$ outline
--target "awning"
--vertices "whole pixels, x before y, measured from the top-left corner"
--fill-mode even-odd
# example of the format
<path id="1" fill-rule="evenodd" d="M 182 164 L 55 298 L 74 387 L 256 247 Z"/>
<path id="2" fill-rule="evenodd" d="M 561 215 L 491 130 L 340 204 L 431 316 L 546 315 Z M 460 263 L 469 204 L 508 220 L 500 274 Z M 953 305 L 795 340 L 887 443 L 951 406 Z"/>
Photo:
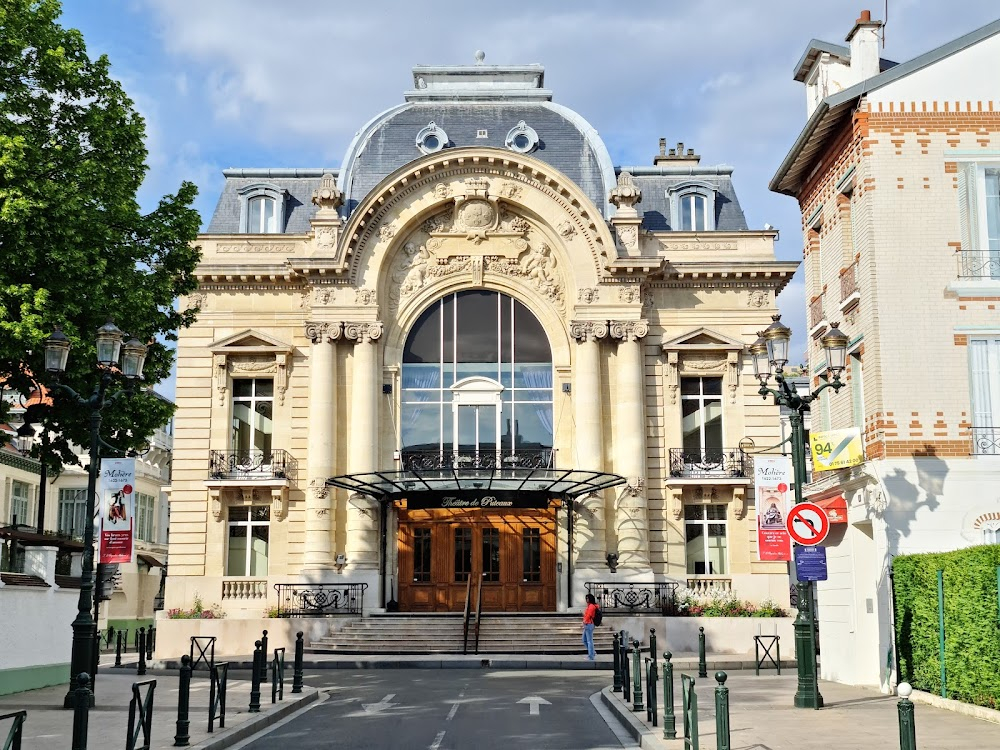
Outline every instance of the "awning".
<path id="1" fill-rule="evenodd" d="M 157 567 L 161 568 L 166 567 L 164 563 L 154 556 L 146 553 L 137 552 L 136 555 L 137 561 L 144 563 L 151 568 Z"/>
<path id="2" fill-rule="evenodd" d="M 846 499 L 842 494 L 813 501 L 816 505 L 824 509 L 831 524 L 838 523 L 847 523 L 847 508 Z"/>
<path id="3" fill-rule="evenodd" d="M 385 500 L 407 499 L 409 503 L 429 507 L 487 507 L 506 508 L 545 507 L 548 501 L 561 498 L 572 498 L 624 484 L 627 479 L 616 474 L 570 469 L 504 467 L 486 468 L 462 468 L 455 467 L 362 473 L 337 476 L 326 480 L 327 485 Z"/>

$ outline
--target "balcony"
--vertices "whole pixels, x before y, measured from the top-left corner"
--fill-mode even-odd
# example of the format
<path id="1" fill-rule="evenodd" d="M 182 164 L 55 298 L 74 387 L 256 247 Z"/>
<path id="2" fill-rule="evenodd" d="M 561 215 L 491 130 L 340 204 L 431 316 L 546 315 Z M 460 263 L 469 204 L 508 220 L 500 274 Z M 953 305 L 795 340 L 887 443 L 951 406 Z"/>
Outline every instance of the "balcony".
<path id="1" fill-rule="evenodd" d="M 286 451 L 280 449 L 267 451 L 256 450 L 230 451 L 210 451 L 209 479 L 229 481 L 263 481 L 284 480 L 295 481 L 297 477 L 297 461 Z"/>
<path id="2" fill-rule="evenodd" d="M 969 251 L 959 251 L 958 256 L 958 277 L 962 279 L 969 279 L 987 281 L 1000 281 L 1000 252 L 992 251 L 987 252 L 975 250 Z"/>
<path id="3" fill-rule="evenodd" d="M 743 478 L 752 479 L 753 473 L 752 458 L 739 448 L 694 450 L 688 450 L 681 448 L 670 448 L 670 476 L 677 478 L 687 478 L 698 479 L 713 478 L 720 479 Z"/>
<path id="4" fill-rule="evenodd" d="M 419 450 L 403 451 L 401 456 L 403 469 L 418 471 L 441 469 L 548 469 L 554 468 L 554 449 L 535 449 L 521 450 L 483 450 L 435 451 Z"/>
<path id="5" fill-rule="evenodd" d="M 840 308 L 841 312 L 845 312 L 851 308 L 856 306 L 860 300 L 860 293 L 857 281 L 857 261 L 849 266 L 841 270 L 840 277 Z"/>
<path id="6" fill-rule="evenodd" d="M 972 431 L 973 445 L 972 449 L 973 455 L 989 455 L 1000 456 L 1000 427 L 984 426 L 972 427 Z"/>
<path id="7" fill-rule="evenodd" d="M 823 302 L 823 294 L 813 299 L 809 306 L 809 335 L 814 337 L 823 330 L 828 324 Z"/>

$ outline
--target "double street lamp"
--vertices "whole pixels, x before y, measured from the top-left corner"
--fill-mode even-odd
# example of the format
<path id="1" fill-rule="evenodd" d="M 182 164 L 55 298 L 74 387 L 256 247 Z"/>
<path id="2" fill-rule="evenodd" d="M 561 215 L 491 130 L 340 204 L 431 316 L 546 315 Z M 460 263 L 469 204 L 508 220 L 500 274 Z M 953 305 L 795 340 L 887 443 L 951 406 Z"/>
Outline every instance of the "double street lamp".
<path id="1" fill-rule="evenodd" d="M 780 322 L 780 315 L 774 315 L 772 324 L 761 333 L 750 349 L 755 375 L 761 383 L 759 392 L 764 399 L 771 394 L 775 403 L 790 409 L 791 444 L 794 496 L 796 505 L 802 502 L 802 485 L 806 472 L 806 452 L 804 422 L 804 414 L 827 387 L 837 391 L 845 385 L 840 378 L 845 369 L 848 339 L 835 322 L 831 328 L 820 340 L 826 356 L 828 380 L 813 391 L 801 393 L 789 383 L 783 371 L 788 361 L 791 330 Z M 794 624 L 798 682 L 794 702 L 795 707 L 819 709 L 824 704 L 818 688 L 815 642 L 815 621 L 811 581 L 798 581 L 796 585 L 798 598 L 798 615 Z M 773 375 L 777 389 L 768 388 L 768 381 Z"/>
<path id="2" fill-rule="evenodd" d="M 110 320 L 96 332 L 97 365 L 101 372 L 100 380 L 89 397 L 83 397 L 70 387 L 56 381 L 54 387 L 90 410 L 90 439 L 83 554 L 77 616 L 72 624 L 73 633 L 70 688 L 64 699 L 64 708 L 75 708 L 74 692 L 78 686 L 77 677 L 83 672 L 92 672 L 95 655 L 97 624 L 92 614 L 94 595 L 94 537 L 96 509 L 96 489 L 100 463 L 102 410 L 126 392 L 141 378 L 148 347 L 134 337 L 123 344 L 126 335 Z M 71 343 L 58 326 L 45 343 L 45 369 L 57 378 L 65 372 Z M 119 373 L 127 380 L 127 391 L 118 391 L 107 398 L 107 389 Z"/>

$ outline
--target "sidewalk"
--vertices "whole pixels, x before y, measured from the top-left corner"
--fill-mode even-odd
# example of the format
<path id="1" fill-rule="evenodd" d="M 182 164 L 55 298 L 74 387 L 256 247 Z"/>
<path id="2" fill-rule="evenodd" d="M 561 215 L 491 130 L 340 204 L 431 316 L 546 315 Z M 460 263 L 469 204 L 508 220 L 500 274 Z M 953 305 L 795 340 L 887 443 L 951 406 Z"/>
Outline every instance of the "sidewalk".
<path id="1" fill-rule="evenodd" d="M 867 689 L 826 682 L 819 683 L 825 706 L 821 711 L 793 707 L 797 678 L 792 671 L 779 677 L 772 672 L 756 677 L 752 672 L 730 673 L 726 684 L 730 689 L 730 724 L 732 747 L 766 750 L 827 750 L 832 747 L 842 750 L 890 749 L 899 747 L 899 730 L 896 698 Z M 915 704 L 917 747 L 937 750 L 981 750 L 1000 746 L 1000 728 L 995 724 L 923 704 Z M 658 727 L 654 728 L 646 721 L 646 712 L 634 713 L 619 693 L 613 693 L 610 685 L 601 693 L 604 702 L 644 748 L 683 749 L 683 739 L 663 740 L 662 694 L 662 681 L 658 686 Z M 714 692 L 717 682 L 712 677 L 696 681 L 701 748 L 716 748 Z M 675 671 L 675 715 L 678 738 L 684 737 L 680 694 L 680 671 L 696 676 L 697 669 Z"/>
<path id="2" fill-rule="evenodd" d="M 102 667 L 96 685 L 96 705 L 89 713 L 88 747 L 94 750 L 117 750 L 126 746 L 129 709 L 133 683 L 152 679 L 157 681 L 153 702 L 153 721 L 151 733 L 151 749 L 172 748 L 176 729 L 179 678 L 177 671 L 136 677 L 134 669 Z M 189 717 L 190 746 L 216 750 L 230 746 L 276 722 L 315 700 L 319 694 L 313 689 L 305 687 L 302 694 L 291 695 L 290 669 L 285 684 L 284 700 L 272 706 L 270 684 L 261 686 L 261 712 L 252 714 L 248 712 L 250 685 L 249 681 L 228 679 L 226 729 L 216 728 L 213 734 L 207 733 L 209 685 L 207 672 L 199 671 L 194 674 L 191 685 Z M 24 726 L 23 747 L 27 750 L 67 750 L 71 744 L 74 711 L 62 709 L 67 686 L 57 686 L 0 697 L 0 714 L 21 710 L 29 712 Z M 6 721 L 0 739 L 6 736 Z"/>

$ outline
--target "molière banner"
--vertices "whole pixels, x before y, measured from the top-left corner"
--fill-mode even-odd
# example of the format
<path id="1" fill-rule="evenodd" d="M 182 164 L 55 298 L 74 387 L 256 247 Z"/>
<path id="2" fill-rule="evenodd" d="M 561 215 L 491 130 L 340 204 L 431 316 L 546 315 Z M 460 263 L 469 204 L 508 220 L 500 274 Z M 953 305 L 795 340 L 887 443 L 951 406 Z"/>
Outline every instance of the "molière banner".
<path id="1" fill-rule="evenodd" d="M 101 564 L 118 563 L 129 563 L 133 561 L 135 526 L 135 459 L 102 459 L 98 487 L 98 496 L 100 500 L 99 533 L 99 555 L 98 559 Z"/>
<path id="2" fill-rule="evenodd" d="M 786 519 L 792 504 L 792 463 L 789 457 L 780 457 L 754 456 L 758 554 L 760 561 L 791 561 L 791 540 L 786 529 Z"/>

